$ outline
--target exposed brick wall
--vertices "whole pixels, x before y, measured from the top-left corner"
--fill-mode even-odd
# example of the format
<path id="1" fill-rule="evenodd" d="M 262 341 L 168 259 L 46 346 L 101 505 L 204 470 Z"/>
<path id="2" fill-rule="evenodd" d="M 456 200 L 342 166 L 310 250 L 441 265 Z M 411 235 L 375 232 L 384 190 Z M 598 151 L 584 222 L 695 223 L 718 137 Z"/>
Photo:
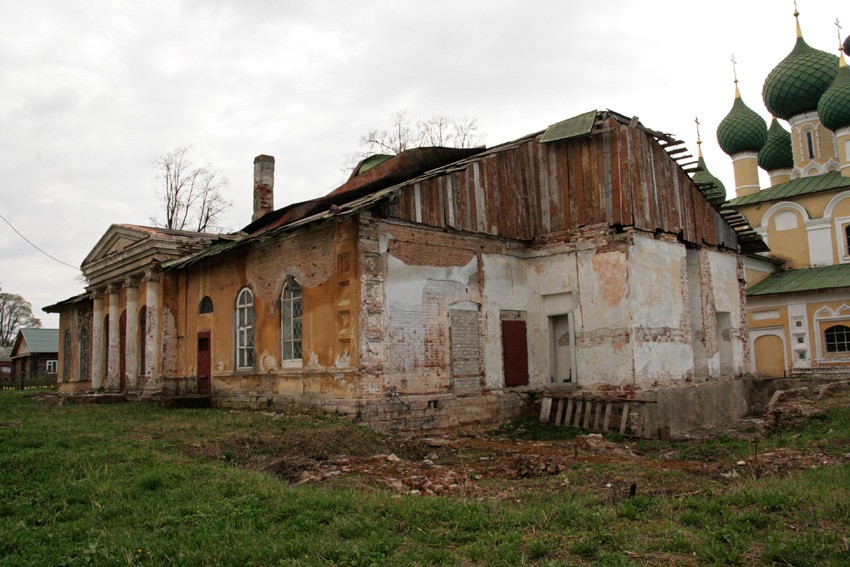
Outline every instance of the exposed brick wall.
<path id="1" fill-rule="evenodd" d="M 450 336 L 451 374 L 453 392 L 458 395 L 473 394 L 481 391 L 481 380 L 482 376 L 479 311 L 475 310 L 450 309 L 449 314 Z"/>

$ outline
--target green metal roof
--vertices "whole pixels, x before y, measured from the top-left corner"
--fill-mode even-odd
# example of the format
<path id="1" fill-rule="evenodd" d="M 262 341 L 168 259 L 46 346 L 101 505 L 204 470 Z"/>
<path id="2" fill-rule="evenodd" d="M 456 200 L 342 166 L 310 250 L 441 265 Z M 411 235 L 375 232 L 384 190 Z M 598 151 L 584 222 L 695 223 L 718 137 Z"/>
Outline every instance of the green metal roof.
<path id="1" fill-rule="evenodd" d="M 792 180 L 760 191 L 754 194 L 733 199 L 728 204 L 735 207 L 768 201 L 789 199 L 803 195 L 850 187 L 850 178 L 843 176 L 838 172 L 829 172 L 825 174 Z"/>
<path id="2" fill-rule="evenodd" d="M 592 130 L 597 114 L 596 109 L 554 124 L 549 126 L 539 142 L 543 143 L 590 134 Z"/>
<path id="3" fill-rule="evenodd" d="M 712 205 L 717 206 L 725 202 L 726 198 L 726 189 L 722 182 L 708 170 L 702 155 L 698 158 L 699 171 L 694 174 L 692 179 L 706 198 Z"/>
<path id="4" fill-rule="evenodd" d="M 834 55 L 811 47 L 799 36 L 791 53 L 770 72 L 764 84 L 762 94 L 766 106 L 773 115 L 787 120 L 793 116 L 809 111 L 816 110 L 820 98 L 830 85 L 838 70 L 838 58 Z"/>
<path id="5" fill-rule="evenodd" d="M 747 290 L 748 296 L 811 291 L 850 287 L 850 264 L 840 264 L 831 266 L 814 268 L 792 270 L 775 273 Z"/>
<path id="6" fill-rule="evenodd" d="M 59 334 L 58 329 L 27 328 L 27 329 L 20 329 L 28 348 L 31 353 L 57 353 L 59 344 Z"/>
<path id="7" fill-rule="evenodd" d="M 732 108 L 725 118 L 721 121 L 717 129 L 717 137 L 720 147 L 726 154 L 731 156 L 743 152 L 758 152 L 764 145 L 767 139 L 767 126 L 763 118 L 745 104 L 739 94 L 735 99 Z"/>
<path id="8" fill-rule="evenodd" d="M 827 90 L 821 97 L 818 106 L 818 113 L 823 125 L 833 131 L 850 126 L 850 68 L 845 65 L 839 68 L 835 79 Z"/>
<path id="9" fill-rule="evenodd" d="M 357 175 L 360 175 L 366 172 L 394 156 L 390 155 L 384 154 L 375 154 L 368 157 L 361 161 L 357 170 Z"/>
<path id="10" fill-rule="evenodd" d="M 769 172 L 784 169 L 792 169 L 794 166 L 791 134 L 783 128 L 776 118 L 773 118 L 768 133 L 767 141 L 759 153 L 758 158 L 759 166 Z"/>

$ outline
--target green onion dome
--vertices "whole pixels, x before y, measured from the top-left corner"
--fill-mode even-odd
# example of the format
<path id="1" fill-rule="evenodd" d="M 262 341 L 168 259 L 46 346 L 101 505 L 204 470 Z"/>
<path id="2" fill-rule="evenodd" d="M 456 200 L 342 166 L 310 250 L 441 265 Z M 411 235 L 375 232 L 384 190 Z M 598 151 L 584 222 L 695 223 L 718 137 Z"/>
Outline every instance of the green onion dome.
<path id="1" fill-rule="evenodd" d="M 816 110 L 821 96 L 829 87 L 837 73 L 837 59 L 835 55 L 810 47 L 800 34 L 792 51 L 769 74 L 764 84 L 762 94 L 765 105 L 774 116 L 785 119 L 807 112 Z"/>
<path id="2" fill-rule="evenodd" d="M 724 203 L 726 199 L 726 190 L 724 184 L 716 177 L 709 172 L 706 166 L 703 156 L 699 155 L 698 164 L 700 170 L 693 175 L 693 182 L 698 185 L 700 190 L 709 202 L 714 206 Z"/>
<path id="3" fill-rule="evenodd" d="M 732 108 L 725 118 L 721 121 L 717 129 L 717 137 L 720 147 L 726 154 L 731 156 L 743 152 L 759 152 L 767 140 L 767 127 L 763 118 L 745 104 L 736 88 L 736 97 Z"/>
<path id="4" fill-rule="evenodd" d="M 818 111 L 821 121 L 825 127 L 833 131 L 850 126 L 850 67 L 847 66 L 842 57 L 840 66 L 836 76 L 831 85 L 821 97 L 818 106 Z"/>
<path id="5" fill-rule="evenodd" d="M 758 157 L 758 165 L 768 172 L 782 169 L 790 169 L 794 167 L 792 144 L 791 134 L 783 128 L 776 118 L 773 118 L 769 129 L 766 143 L 760 151 Z"/>

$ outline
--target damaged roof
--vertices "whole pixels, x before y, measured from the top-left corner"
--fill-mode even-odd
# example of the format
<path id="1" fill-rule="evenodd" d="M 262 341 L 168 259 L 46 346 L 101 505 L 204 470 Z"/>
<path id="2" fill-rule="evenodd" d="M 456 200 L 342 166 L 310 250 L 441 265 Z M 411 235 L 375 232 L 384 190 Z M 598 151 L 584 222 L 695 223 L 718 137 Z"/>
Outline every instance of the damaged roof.
<path id="1" fill-rule="evenodd" d="M 685 160 L 692 157 L 672 135 L 650 129 L 642 125 L 637 117 L 629 117 L 610 110 L 602 111 L 594 110 L 554 124 L 548 128 L 493 147 L 459 148 L 428 147 L 411 149 L 394 156 L 375 155 L 361 161 L 346 182 L 323 197 L 289 205 L 266 214 L 246 226 L 229 241 L 220 240 L 194 253 L 162 263 L 164 269 L 181 268 L 236 248 L 247 242 L 257 242 L 310 223 L 354 213 L 370 206 L 403 187 L 441 174 L 464 169 L 472 162 L 516 147 L 542 135 L 541 143 L 576 137 L 600 134 L 609 131 L 604 121 L 611 117 L 622 124 L 641 130 L 653 137 L 687 174 L 698 170 Z M 745 252 L 755 252 L 767 250 L 760 238 L 746 223 L 743 217 L 731 219 L 732 210 L 720 213 L 728 224 L 732 222 L 740 242 L 747 244 Z"/>

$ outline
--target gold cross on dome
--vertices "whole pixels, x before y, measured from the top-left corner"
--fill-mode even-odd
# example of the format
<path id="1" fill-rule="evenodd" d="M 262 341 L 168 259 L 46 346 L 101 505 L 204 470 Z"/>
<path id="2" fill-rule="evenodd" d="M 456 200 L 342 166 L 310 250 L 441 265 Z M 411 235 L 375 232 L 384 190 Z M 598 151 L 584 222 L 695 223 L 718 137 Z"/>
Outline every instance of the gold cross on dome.
<path id="1" fill-rule="evenodd" d="M 834 22 L 837 29 L 837 33 L 839 44 L 839 51 L 843 51 L 843 45 L 842 36 L 841 32 L 842 26 L 841 26 L 838 18 L 836 18 L 835 22 Z"/>
<path id="2" fill-rule="evenodd" d="M 695 121 L 697 132 L 697 145 L 701 145 L 700 124 L 698 117 L 695 117 Z"/>
<path id="3" fill-rule="evenodd" d="M 734 81 L 737 85 L 738 82 L 737 73 L 737 62 L 735 58 L 734 53 L 729 60 L 732 62 L 733 67 L 733 71 Z"/>

